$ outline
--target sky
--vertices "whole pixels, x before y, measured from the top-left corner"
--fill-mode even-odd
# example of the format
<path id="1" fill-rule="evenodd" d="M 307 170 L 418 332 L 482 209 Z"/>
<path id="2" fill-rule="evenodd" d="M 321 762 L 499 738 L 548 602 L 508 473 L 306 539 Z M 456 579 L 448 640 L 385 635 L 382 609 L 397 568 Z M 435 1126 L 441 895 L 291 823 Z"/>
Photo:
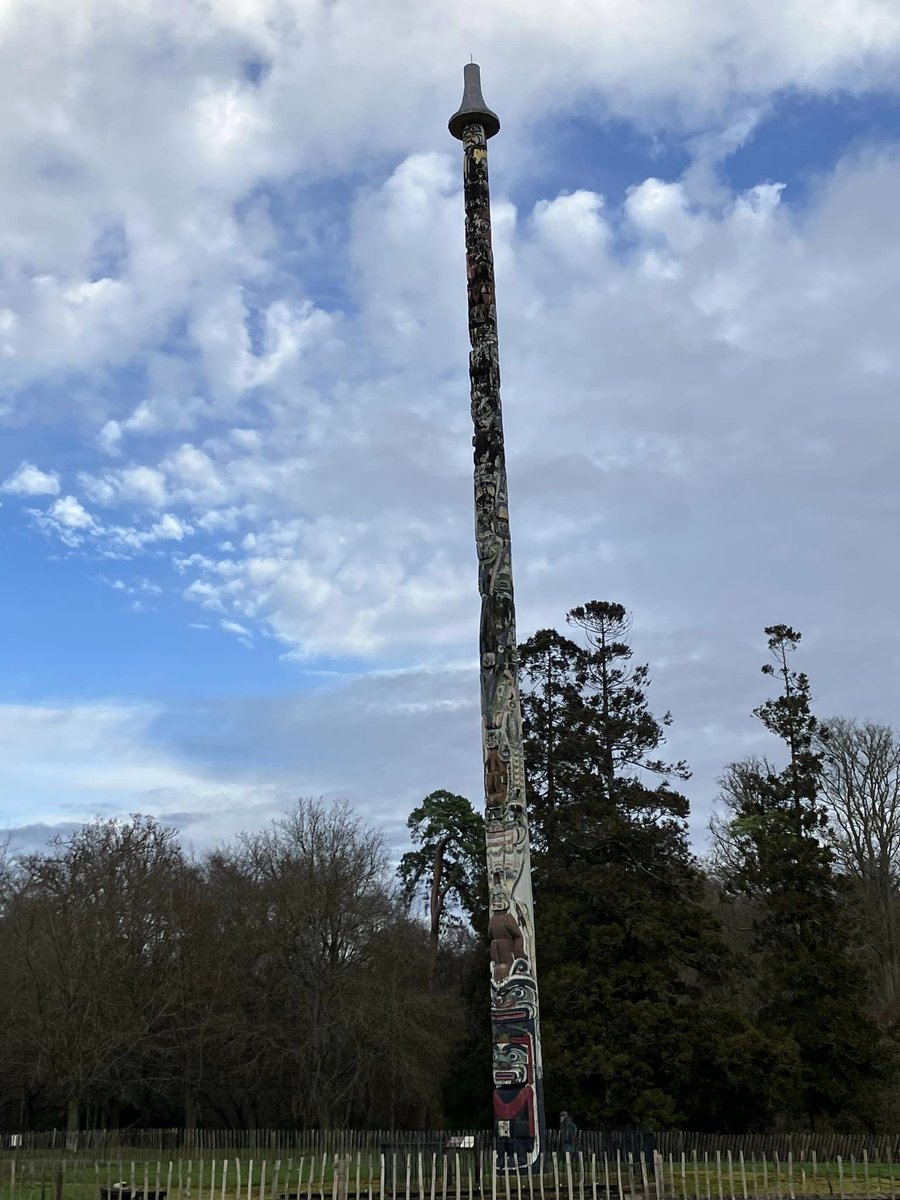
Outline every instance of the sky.
<path id="1" fill-rule="evenodd" d="M 409 809 L 436 787 L 481 800 L 477 636 L 460 149 L 445 127 L 462 94 L 462 65 L 474 56 L 502 128 L 490 149 L 503 389 L 519 636 L 562 623 L 567 609 L 591 599 L 618 600 L 632 612 L 635 660 L 651 664 L 653 708 L 673 713 L 667 752 L 691 763 L 692 838 L 701 851 L 722 768 L 749 753 L 779 754 L 751 714 L 766 694 L 764 625 L 787 622 L 804 634 L 796 663 L 810 674 L 817 713 L 899 723 L 900 357 L 900 4 L 888 0 L 486 0 L 478 5 L 412 0 L 0 0 L 0 825 L 17 849 L 35 847 L 95 816 L 153 813 L 201 850 L 270 821 L 301 795 L 347 800 L 399 847 Z"/>

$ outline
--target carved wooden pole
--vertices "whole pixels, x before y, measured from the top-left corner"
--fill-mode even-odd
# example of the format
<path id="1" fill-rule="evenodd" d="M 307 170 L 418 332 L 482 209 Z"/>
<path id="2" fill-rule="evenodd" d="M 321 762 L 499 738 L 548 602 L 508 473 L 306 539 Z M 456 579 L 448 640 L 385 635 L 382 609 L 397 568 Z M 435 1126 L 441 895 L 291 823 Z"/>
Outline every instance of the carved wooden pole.
<path id="1" fill-rule="evenodd" d="M 491 1001 L 495 1130 L 500 1161 L 509 1166 L 537 1164 L 543 1147 L 544 1129 L 540 1032 L 534 941 L 534 921 L 526 801 L 506 475 L 502 420 L 488 170 L 487 139 L 499 132 L 499 120 L 482 99 L 479 67 L 473 63 L 464 67 L 464 101 L 448 123 L 451 134 L 463 142 L 471 398 L 474 438 L 476 537 L 481 601 L 480 666 L 488 878 L 490 891 Z"/>

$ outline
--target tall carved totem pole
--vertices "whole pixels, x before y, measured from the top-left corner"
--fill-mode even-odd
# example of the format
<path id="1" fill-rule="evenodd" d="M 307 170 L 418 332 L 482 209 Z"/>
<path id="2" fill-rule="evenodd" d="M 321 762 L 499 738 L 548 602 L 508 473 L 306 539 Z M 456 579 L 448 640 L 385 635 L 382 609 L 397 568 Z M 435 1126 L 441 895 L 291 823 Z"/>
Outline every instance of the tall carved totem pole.
<path id="1" fill-rule="evenodd" d="M 463 143 L 471 398 L 474 438 L 476 536 L 481 601 L 480 672 L 484 767 L 487 863 L 490 894 L 491 1000 L 495 1131 L 500 1162 L 511 1169 L 535 1165 L 540 1160 L 544 1131 L 542 1069 L 530 857 L 527 817 L 505 458 L 502 422 L 488 167 L 487 140 L 500 130 L 499 118 L 484 104 L 478 64 L 465 65 L 463 104 L 448 122 L 451 134 Z"/>

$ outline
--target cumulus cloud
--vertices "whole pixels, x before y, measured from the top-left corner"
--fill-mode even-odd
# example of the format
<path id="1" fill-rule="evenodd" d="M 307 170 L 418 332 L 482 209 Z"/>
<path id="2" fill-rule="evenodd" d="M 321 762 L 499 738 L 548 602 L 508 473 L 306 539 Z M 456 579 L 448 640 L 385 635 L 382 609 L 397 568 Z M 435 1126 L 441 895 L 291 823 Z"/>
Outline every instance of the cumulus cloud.
<path id="1" fill-rule="evenodd" d="M 681 180 L 647 179 L 633 187 L 617 213 L 603 196 L 581 189 L 537 202 L 530 213 L 497 202 L 496 249 L 502 275 L 503 345 L 520 607 L 527 625 L 597 589 L 585 575 L 585 546 L 594 563 L 614 564 L 617 583 L 660 609 L 647 571 L 662 530 L 691 514 L 684 545 L 706 527 L 710 545 L 721 543 L 721 515 L 752 480 L 763 504 L 793 510 L 798 488 L 817 497 L 808 519 L 833 534 L 855 521 L 833 481 L 864 470 L 870 487 L 891 476 L 873 474 L 866 428 L 886 455 L 892 442 L 887 420 L 896 368 L 889 315 L 900 269 L 889 197 L 900 191 L 900 164 L 888 154 L 846 164 L 803 214 L 784 204 L 781 185 L 770 182 L 700 204 Z M 198 442 L 174 442 L 156 462 L 80 476 L 87 499 L 151 514 L 165 502 L 172 507 L 130 538 L 135 548 L 228 529 L 229 550 L 178 557 L 187 597 L 241 622 L 261 622 L 299 654 L 415 656 L 462 643 L 474 612 L 468 521 L 470 490 L 458 241 L 460 198 L 449 156 L 408 160 L 358 203 L 351 253 L 358 267 L 360 312 L 347 327 L 366 375 L 356 380 L 322 348 L 319 391 L 289 405 L 276 396 L 256 429 L 236 427 Z M 713 587 L 744 586 L 747 563 L 737 546 L 722 553 L 729 568 Z M 746 536 L 775 572 L 763 524 L 750 520 Z M 409 254 L 393 257 L 391 240 L 403 233 Z M 798 558 L 793 586 L 802 593 L 804 566 Z M 685 570 L 673 562 L 671 580 L 678 587 Z M 447 344 L 447 327 L 457 329 L 457 350 Z"/>
<path id="2" fill-rule="evenodd" d="M 60 490 L 59 477 L 55 471 L 46 472 L 31 463 L 24 462 L 0 486 L 0 490 L 14 495 L 25 496 L 48 495 L 57 495 Z"/>
<path id="3" fill-rule="evenodd" d="M 186 330 L 221 404 L 236 405 L 247 391 L 290 373 L 309 345 L 334 336 L 332 316 L 287 287 L 272 254 L 280 242 L 264 202 L 249 202 L 257 189 L 296 177 L 342 179 L 362 161 L 400 159 L 446 147 L 445 117 L 459 90 L 459 66 L 477 45 L 522 168 L 528 139 L 542 136 L 540 124 L 577 110 L 600 119 L 610 111 L 657 129 L 703 133 L 712 125 L 735 129 L 748 111 L 786 89 L 851 91 L 895 84 L 900 46 L 900 14 L 884 0 L 821 0 L 811 21 L 805 0 L 740 1 L 719 7 L 692 0 L 645 0 L 629 5 L 549 5 L 548 0 L 504 1 L 475 12 L 425 0 L 412 23 L 398 0 L 380 4 L 253 0 L 238 7 L 166 0 L 150 7 L 105 0 L 38 6 L 15 0 L 5 8 L 0 78 L 15 119 L 0 124 L 0 151 L 18 183 L 0 201 L 0 249 L 5 269 L 0 321 L 0 369 L 13 387 L 67 371 L 94 374 L 160 348 L 176 321 Z M 93 396 L 89 404 L 102 447 L 117 450 L 122 433 L 152 426 L 166 390 L 144 411 Z M 247 337 L 244 316 L 255 290 L 280 292 L 262 300 L 262 346 Z M 333 237 L 320 214 L 309 216 L 316 233 Z M 300 246 L 299 263 L 309 261 L 309 247 Z M 189 408 L 191 387 L 178 399 Z"/>
<path id="4" fill-rule="evenodd" d="M 829 704 L 882 703 L 846 672 L 847 657 L 880 638 L 893 645 L 894 567 L 897 359 L 893 321 L 900 284 L 900 164 L 890 147 L 849 158 L 815 186 L 803 212 L 774 178 L 731 191 L 716 170 L 785 89 L 814 94 L 897 86 L 900 12 L 881 0 L 822 0 L 811 23 L 805 0 L 709 4 L 688 0 L 595 6 L 507 0 L 459 14 L 426 0 L 410 22 L 396 4 L 259 1 L 133 5 L 117 0 L 80 0 L 63 6 L 7 4 L 0 48 L 0 113 L 0 152 L 18 184 L 0 196 L 0 370 L 6 419 L 23 429 L 68 433 L 65 496 L 57 472 L 24 462 L 2 485 L 7 495 L 57 498 L 27 513 L 70 554 L 117 561 L 115 591 L 145 599 L 141 580 L 168 567 L 198 624 L 277 651 L 310 671 L 319 658 L 408 667 L 466 659 L 476 631 L 459 158 L 447 148 L 446 118 L 459 93 L 459 66 L 477 45 L 489 98 L 505 119 L 493 205 L 520 630 L 526 633 L 592 596 L 620 599 L 634 608 L 662 707 L 672 706 L 709 785 L 725 741 L 740 742 L 755 695 L 733 681 L 758 665 L 751 634 L 772 618 L 803 626 Z M 600 194 L 563 163 L 538 199 L 518 206 L 509 197 L 570 114 L 590 126 L 613 115 L 687 147 L 693 161 L 679 178 L 656 166 L 631 180 L 625 196 Z M 448 678 L 423 671 L 401 685 L 437 710 Z M 349 691 L 322 710 L 339 728 L 351 703 Z M 307 782 L 337 788 L 341 778 L 325 770 Z M 862 643 L 855 614 L 868 613 Z M 65 386 L 66 405 L 46 402 Z"/>

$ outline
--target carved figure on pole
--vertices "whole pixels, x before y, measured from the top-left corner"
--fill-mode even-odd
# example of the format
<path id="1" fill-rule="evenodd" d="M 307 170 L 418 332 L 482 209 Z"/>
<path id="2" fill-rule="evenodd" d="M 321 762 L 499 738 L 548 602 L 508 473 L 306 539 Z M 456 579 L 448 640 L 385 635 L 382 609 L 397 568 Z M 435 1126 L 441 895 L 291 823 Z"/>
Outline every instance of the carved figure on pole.
<path id="1" fill-rule="evenodd" d="M 466 252 L 470 351 L 471 408 L 474 427 L 475 526 L 481 608 L 480 635 L 480 680 L 484 764 L 486 849 L 490 891 L 491 999 L 495 1131 L 500 1162 L 515 1169 L 539 1163 L 544 1137 L 542 1070 L 530 858 L 525 793 L 525 781 L 505 457 L 502 420 L 488 166 L 487 140 L 499 131 L 500 121 L 483 101 L 478 64 L 465 66 L 463 102 L 448 124 L 451 134 L 463 142 Z"/>

